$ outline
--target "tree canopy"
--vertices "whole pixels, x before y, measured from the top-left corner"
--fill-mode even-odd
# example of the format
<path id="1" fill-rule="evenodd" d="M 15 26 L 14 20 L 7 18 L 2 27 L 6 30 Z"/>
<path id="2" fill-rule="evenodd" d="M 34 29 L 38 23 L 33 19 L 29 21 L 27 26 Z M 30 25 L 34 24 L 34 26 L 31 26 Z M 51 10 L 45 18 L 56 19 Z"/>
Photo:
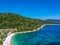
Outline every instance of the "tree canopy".
<path id="1" fill-rule="evenodd" d="M 0 13 L 0 29 L 13 28 L 17 28 L 18 31 L 23 31 L 32 30 L 39 27 L 44 24 L 52 23 L 53 22 L 44 21 L 39 19 L 35 19 L 22 16 L 18 14 L 10 13 Z"/>

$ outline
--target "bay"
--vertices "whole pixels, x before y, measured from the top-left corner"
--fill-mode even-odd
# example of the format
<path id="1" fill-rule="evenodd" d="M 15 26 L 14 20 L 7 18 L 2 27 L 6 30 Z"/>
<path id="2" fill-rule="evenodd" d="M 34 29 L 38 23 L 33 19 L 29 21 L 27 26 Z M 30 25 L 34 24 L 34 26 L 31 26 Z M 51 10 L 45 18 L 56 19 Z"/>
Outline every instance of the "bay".
<path id="1" fill-rule="evenodd" d="M 12 37 L 11 42 L 12 45 L 60 45 L 60 25 L 47 25 L 45 26 L 39 30 L 34 32 L 22 33 L 17 33 Z"/>

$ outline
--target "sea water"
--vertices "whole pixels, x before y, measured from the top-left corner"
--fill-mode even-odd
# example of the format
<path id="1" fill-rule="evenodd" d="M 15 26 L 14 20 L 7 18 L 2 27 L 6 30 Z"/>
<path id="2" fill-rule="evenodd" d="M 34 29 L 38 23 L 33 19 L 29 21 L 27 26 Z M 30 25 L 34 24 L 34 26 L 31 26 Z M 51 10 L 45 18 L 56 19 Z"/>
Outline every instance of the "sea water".
<path id="1" fill-rule="evenodd" d="M 45 26 L 41 29 L 37 31 L 33 32 L 25 33 L 18 33 L 13 36 L 11 40 L 11 45 L 60 45 L 60 25 L 47 25 Z"/>

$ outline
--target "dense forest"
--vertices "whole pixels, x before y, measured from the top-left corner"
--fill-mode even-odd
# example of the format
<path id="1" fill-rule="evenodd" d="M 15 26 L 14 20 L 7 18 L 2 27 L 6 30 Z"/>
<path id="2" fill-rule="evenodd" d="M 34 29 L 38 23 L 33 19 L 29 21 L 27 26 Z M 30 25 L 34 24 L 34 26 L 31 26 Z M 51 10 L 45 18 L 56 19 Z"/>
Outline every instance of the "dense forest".
<path id="1" fill-rule="evenodd" d="M 44 24 L 51 23 L 53 22 L 43 21 L 44 20 L 30 18 L 24 17 L 20 15 L 12 13 L 0 13 L 0 29 L 13 28 L 17 28 L 18 31 L 23 31 L 32 30 L 37 28 Z"/>

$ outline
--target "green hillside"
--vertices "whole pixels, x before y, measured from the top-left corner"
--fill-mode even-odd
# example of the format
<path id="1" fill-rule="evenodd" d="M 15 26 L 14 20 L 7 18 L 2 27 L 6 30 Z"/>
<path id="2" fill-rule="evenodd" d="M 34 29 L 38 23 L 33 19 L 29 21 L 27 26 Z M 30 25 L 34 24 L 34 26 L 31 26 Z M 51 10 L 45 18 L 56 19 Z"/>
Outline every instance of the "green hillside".
<path id="1" fill-rule="evenodd" d="M 24 17 L 20 15 L 11 13 L 0 13 L 0 29 L 13 28 L 17 28 L 19 32 L 20 31 L 23 31 L 32 30 L 37 28 L 44 24 L 50 23 L 52 22 L 42 21 L 44 20 L 30 18 Z"/>

